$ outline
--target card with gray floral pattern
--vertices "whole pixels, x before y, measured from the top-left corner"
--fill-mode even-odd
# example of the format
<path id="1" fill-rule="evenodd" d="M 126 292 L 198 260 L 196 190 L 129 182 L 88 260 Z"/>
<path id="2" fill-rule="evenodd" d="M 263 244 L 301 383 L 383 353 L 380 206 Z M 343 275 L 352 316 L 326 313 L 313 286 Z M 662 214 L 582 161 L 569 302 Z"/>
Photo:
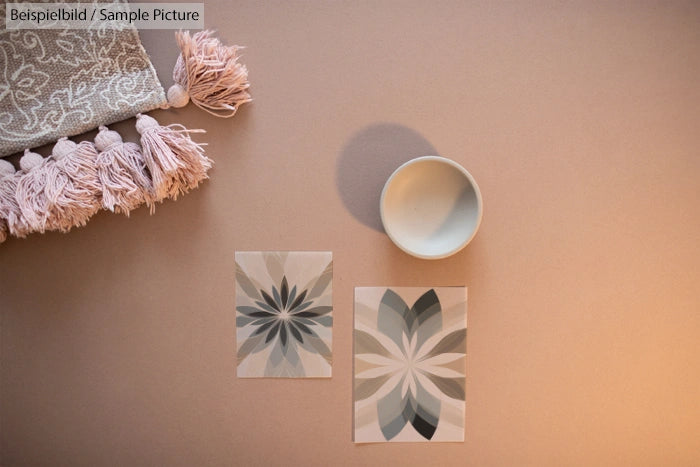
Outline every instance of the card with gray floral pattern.
<path id="1" fill-rule="evenodd" d="M 332 252 L 297 252 L 271 251 L 267 252 L 236 252 L 236 298 L 237 376 L 246 378 L 263 377 L 297 378 L 318 377 L 330 377 L 332 361 Z"/>
<path id="2" fill-rule="evenodd" d="M 417 442 L 464 441 L 467 289 L 463 287 L 360 287 L 355 289 L 354 337 L 354 439 L 356 443 L 379 442 Z"/>

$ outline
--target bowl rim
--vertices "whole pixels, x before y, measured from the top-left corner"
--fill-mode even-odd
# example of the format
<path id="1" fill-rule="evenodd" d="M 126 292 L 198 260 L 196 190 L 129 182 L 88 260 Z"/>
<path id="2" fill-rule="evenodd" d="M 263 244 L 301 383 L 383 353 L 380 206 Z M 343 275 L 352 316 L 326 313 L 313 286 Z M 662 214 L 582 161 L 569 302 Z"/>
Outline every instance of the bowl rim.
<path id="1" fill-rule="evenodd" d="M 457 253 L 467 246 L 475 236 L 480 226 L 483 215 L 483 201 L 480 189 L 474 177 L 461 165 L 453 160 L 440 156 L 428 155 L 412 159 L 400 165 L 388 178 L 382 190 L 380 201 L 380 215 L 382 224 L 387 235 L 395 245 L 408 254 L 421 259 L 442 259 L 453 255 Z M 476 223 L 470 235 L 461 243 L 456 247 L 443 253 L 433 254 L 425 254 L 412 250 L 401 243 L 395 236 L 387 224 L 385 213 L 385 199 L 389 187 L 398 174 L 410 166 L 429 161 L 438 162 L 446 164 L 460 171 L 466 178 L 472 187 L 476 196 L 477 202 L 477 218 Z"/>

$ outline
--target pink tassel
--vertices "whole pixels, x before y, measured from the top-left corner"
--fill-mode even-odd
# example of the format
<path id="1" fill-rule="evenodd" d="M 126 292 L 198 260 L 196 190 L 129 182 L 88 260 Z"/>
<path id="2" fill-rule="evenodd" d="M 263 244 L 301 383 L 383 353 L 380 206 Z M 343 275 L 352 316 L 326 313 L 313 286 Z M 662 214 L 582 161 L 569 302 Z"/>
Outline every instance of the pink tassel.
<path id="1" fill-rule="evenodd" d="M 67 232 L 73 227 L 84 226 L 90 218 L 101 209 L 102 185 L 98 176 L 96 163 L 97 151 L 93 143 L 85 141 L 78 144 L 66 138 L 61 138 L 55 145 L 52 151 L 52 155 L 61 174 L 67 177 L 69 183 L 63 183 L 64 178 L 60 176 L 61 184 L 48 187 L 56 189 L 55 196 L 51 196 L 52 203 L 48 215 L 48 223 L 52 229 Z M 48 190 L 50 194 L 54 194 L 53 190 Z"/>
<path id="2" fill-rule="evenodd" d="M 146 115 L 138 114 L 136 126 L 137 130 L 141 135 L 141 143 L 144 159 L 153 181 L 154 201 L 161 201 L 166 198 L 176 199 L 180 193 L 185 193 L 198 186 L 200 182 L 208 177 L 207 173 L 214 163 L 205 155 L 201 144 L 196 143 L 190 138 L 189 133 L 203 133 L 205 130 L 189 130 L 180 125 L 160 126 L 156 120 Z"/>
<path id="3" fill-rule="evenodd" d="M 50 157 L 45 159 L 38 154 L 26 150 L 20 161 L 21 172 L 16 184 L 15 196 L 21 215 L 21 221 L 17 233 L 13 232 L 12 223 L 8 222 L 12 234 L 21 237 L 33 231 L 44 233 L 47 229 L 47 219 L 50 206 L 57 195 L 58 190 L 69 181 L 67 177 L 59 171 L 54 160 Z M 22 223 L 26 224 L 26 229 L 22 228 Z"/>
<path id="4" fill-rule="evenodd" d="M 18 212 L 19 209 L 16 203 L 14 194 L 16 185 L 15 174 L 15 168 L 10 162 L 0 159 L 0 244 L 6 240 L 9 233 L 8 219 L 12 212 Z"/>
<path id="5" fill-rule="evenodd" d="M 24 175 L 35 167 L 40 166 L 45 159 L 39 154 L 31 152 L 27 149 L 20 161 L 20 170 L 16 171 L 11 178 L 5 178 L 4 182 L 9 196 L 7 199 L 11 199 L 11 203 L 5 204 L 12 207 L 6 213 L 6 218 L 10 233 L 14 236 L 20 238 L 24 238 L 34 230 L 23 214 L 16 193 L 19 182 Z"/>
<path id="6" fill-rule="evenodd" d="M 239 106 L 252 100 L 249 92 L 248 72 L 245 65 L 238 63 L 240 46 L 224 46 L 208 29 L 195 33 L 192 37 L 188 31 L 176 31 L 176 39 L 181 50 L 173 72 L 174 84 L 168 91 L 168 102 L 173 107 L 183 107 L 191 99 L 194 104 L 213 115 L 221 117 L 230 117 L 235 114 Z"/>
<path id="7" fill-rule="evenodd" d="M 152 193 L 153 185 L 146 172 L 146 163 L 140 148 L 137 144 L 129 142 L 124 143 L 119 133 L 110 130 L 102 125 L 99 132 L 95 138 L 95 144 L 99 152 L 96 163 L 98 175 L 102 186 L 102 206 L 110 211 L 124 214 L 128 217 L 130 212 L 145 202 L 151 206 L 151 214 L 154 210 Z"/>
<path id="8" fill-rule="evenodd" d="M 89 142 L 75 143 L 62 137 L 54 146 L 51 157 L 43 160 L 36 166 L 34 158 L 27 160 L 28 172 L 20 178 L 17 186 L 16 197 L 22 213 L 32 229 L 42 233 L 53 230 L 68 232 L 72 227 L 85 225 L 88 219 L 101 208 L 101 187 L 95 164 L 97 152 L 93 144 Z M 20 162 L 21 166 L 29 155 L 25 155 Z"/>

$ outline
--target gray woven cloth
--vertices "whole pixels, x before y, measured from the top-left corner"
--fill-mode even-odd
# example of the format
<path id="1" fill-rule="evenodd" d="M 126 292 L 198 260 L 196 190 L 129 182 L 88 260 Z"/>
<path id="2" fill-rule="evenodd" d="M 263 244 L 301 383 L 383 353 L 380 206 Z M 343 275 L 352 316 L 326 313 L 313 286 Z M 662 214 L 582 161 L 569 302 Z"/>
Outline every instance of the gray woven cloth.
<path id="1" fill-rule="evenodd" d="M 130 26 L 120 30 L 104 28 L 97 22 L 87 30 L 5 30 L 5 1 L 0 6 L 2 25 L 0 32 L 0 157 L 56 141 L 61 137 L 75 135 L 161 107 L 166 103 L 165 92 L 143 47 L 136 29 Z"/>

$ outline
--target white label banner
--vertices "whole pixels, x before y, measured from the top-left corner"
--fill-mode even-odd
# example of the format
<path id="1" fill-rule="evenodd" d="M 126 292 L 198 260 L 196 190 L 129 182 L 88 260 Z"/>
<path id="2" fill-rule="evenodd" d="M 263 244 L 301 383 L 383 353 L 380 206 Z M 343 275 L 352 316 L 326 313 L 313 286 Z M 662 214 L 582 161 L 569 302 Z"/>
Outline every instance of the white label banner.
<path id="1" fill-rule="evenodd" d="M 204 21 L 204 3 L 102 3 L 94 2 L 92 3 L 7 3 L 5 21 L 7 29 L 123 29 L 129 27 L 140 29 L 203 29 Z"/>

